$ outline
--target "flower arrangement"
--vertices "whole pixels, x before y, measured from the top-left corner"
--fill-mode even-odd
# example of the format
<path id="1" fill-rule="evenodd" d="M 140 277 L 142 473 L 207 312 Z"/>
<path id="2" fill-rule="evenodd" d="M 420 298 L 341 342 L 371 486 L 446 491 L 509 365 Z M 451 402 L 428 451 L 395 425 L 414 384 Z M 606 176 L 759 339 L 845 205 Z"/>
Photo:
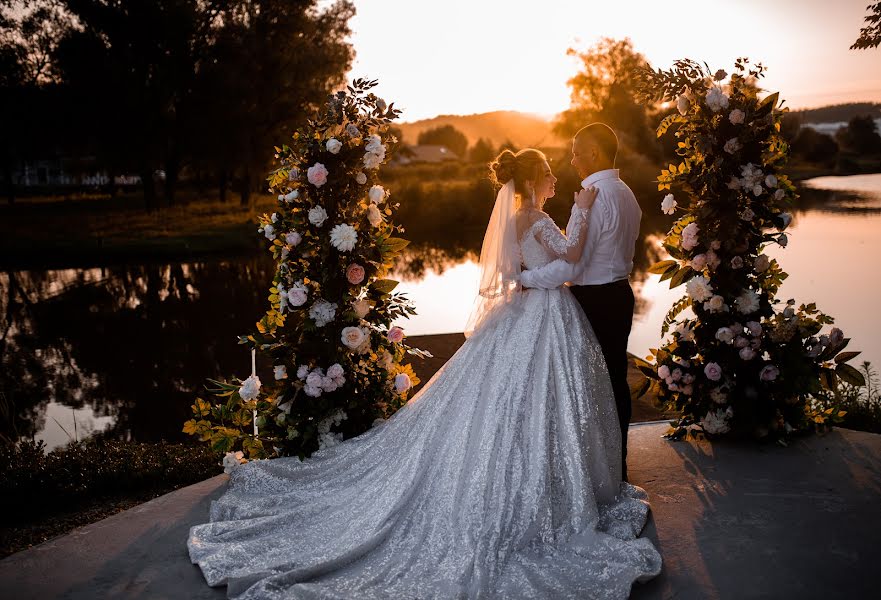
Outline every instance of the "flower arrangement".
<path id="1" fill-rule="evenodd" d="M 275 149 L 280 166 L 269 175 L 270 190 L 278 196 L 278 210 L 260 217 L 259 233 L 266 237 L 277 267 L 269 292 L 269 309 L 256 325 L 256 331 L 238 340 L 272 360 L 274 382 L 262 386 L 254 368 L 248 379 L 213 383 L 218 402 L 197 399 L 192 408 L 195 417 L 184 424 L 184 431 L 200 438 L 217 451 L 227 453 L 223 466 L 229 470 L 250 459 L 289 455 L 305 456 L 359 434 L 392 414 L 407 401 L 411 388 L 420 382 L 409 364 L 401 364 L 407 355 L 425 356 L 429 354 L 406 345 L 404 331 L 391 322 L 416 313 L 405 294 L 392 293 L 398 283 L 386 276 L 408 241 L 394 235 L 404 230 L 391 221 L 396 205 L 390 201 L 390 193 L 378 182 L 378 170 L 387 159 L 387 144 L 396 140 L 385 131 L 400 112 L 370 91 L 377 81 L 356 80 L 345 90 L 332 95 L 322 111 L 293 134 L 292 143 Z"/>
<path id="2" fill-rule="evenodd" d="M 780 121 L 785 110 L 776 93 L 762 97 L 757 83 L 765 71 L 762 65 L 750 65 L 747 59 L 737 59 L 732 76 L 687 59 L 677 61 L 669 71 L 644 70 L 641 90 L 646 99 L 668 101 L 677 108 L 657 128 L 658 138 L 675 126 L 679 164 L 670 164 L 658 177 L 658 191 L 667 192 L 661 202 L 662 213 L 680 215 L 662 243 L 670 257 L 649 268 L 672 288 L 685 284 L 686 294 L 667 314 L 661 333 L 666 342 L 637 365 L 646 378 L 637 395 L 653 390 L 664 405 L 682 414 L 666 435 L 677 440 L 696 430 L 712 435 L 739 433 L 784 441 L 792 432 L 841 421 L 844 411 L 817 411 L 812 400 L 825 389 L 834 389 L 839 379 L 854 385 L 864 385 L 862 373 L 846 363 L 860 353 L 843 351 L 849 341 L 838 328 L 820 332 L 834 321 L 811 304 L 784 303 L 774 297 L 787 274 L 764 251 L 769 244 L 787 245 L 787 228 L 793 219 L 788 208 L 797 197 L 794 185 L 783 172 L 789 149 L 780 134 Z"/>

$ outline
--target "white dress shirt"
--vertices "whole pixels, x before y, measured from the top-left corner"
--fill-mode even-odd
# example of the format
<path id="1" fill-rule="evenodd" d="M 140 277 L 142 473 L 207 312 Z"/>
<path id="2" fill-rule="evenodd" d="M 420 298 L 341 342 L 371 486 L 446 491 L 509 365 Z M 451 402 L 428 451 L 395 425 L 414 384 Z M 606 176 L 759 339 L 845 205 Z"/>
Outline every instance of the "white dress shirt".
<path id="1" fill-rule="evenodd" d="M 628 278 L 632 270 L 635 244 L 639 234 L 641 210 L 632 191 L 619 177 L 619 169 L 607 169 L 592 174 L 581 183 L 584 188 L 595 186 L 598 190 L 598 195 L 591 210 L 586 243 L 580 260 L 573 264 L 560 260 L 556 260 L 538 269 L 522 271 L 521 280 L 524 287 L 533 288 L 554 289 L 569 281 L 574 285 L 601 285 Z M 571 216 L 566 231 L 572 231 L 573 220 Z"/>

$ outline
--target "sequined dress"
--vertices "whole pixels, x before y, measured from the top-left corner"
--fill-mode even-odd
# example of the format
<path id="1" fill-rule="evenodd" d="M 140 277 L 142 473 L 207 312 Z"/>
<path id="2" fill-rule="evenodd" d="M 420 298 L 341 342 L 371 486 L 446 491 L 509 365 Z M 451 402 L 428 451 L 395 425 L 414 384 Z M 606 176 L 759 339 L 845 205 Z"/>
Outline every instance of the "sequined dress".
<path id="1" fill-rule="evenodd" d="M 649 580 L 661 571 L 661 557 L 649 539 L 639 537 L 650 509 L 644 490 L 620 480 L 620 435 L 612 392 L 603 357 L 587 319 L 567 288 L 525 291 L 519 300 L 473 335 L 411 401 L 386 422 L 353 439 L 319 451 L 303 462 L 294 457 L 252 462 L 233 471 L 226 493 L 211 505 L 210 522 L 190 529 L 189 553 L 211 586 L 227 585 L 228 597 L 246 599 L 284 599 L 627 598 L 634 582 Z M 536 221 L 520 239 L 523 264 L 537 269 L 562 254 L 568 241 L 549 217 Z"/>

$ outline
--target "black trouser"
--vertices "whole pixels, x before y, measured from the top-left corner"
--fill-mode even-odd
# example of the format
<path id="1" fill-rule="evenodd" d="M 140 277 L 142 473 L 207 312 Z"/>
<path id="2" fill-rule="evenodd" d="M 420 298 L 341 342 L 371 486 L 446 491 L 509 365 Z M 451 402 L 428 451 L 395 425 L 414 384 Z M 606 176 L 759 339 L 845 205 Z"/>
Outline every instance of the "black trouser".
<path id="1" fill-rule="evenodd" d="M 627 451 L 627 436 L 632 410 L 629 386 L 627 382 L 628 361 L 627 352 L 628 338 L 631 330 L 634 306 L 634 296 L 628 280 L 624 279 L 607 284 L 597 285 L 571 286 L 570 289 L 584 311 L 589 320 L 602 349 L 609 373 L 616 404 L 622 435 L 622 478 L 627 481 L 626 455 Z"/>

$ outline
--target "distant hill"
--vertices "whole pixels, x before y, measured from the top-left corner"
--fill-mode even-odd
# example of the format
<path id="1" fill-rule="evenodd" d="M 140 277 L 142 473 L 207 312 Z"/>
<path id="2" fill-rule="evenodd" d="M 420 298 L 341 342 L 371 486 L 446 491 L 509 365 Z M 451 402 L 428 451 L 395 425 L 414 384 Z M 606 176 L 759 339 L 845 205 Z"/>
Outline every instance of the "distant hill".
<path id="1" fill-rule="evenodd" d="M 416 144 L 420 132 L 446 125 L 452 125 L 466 136 L 470 147 L 480 138 L 489 139 L 495 147 L 509 141 L 516 147 L 558 147 L 568 145 L 565 141 L 551 133 L 552 124 L 543 118 L 530 114 L 513 111 L 498 111 L 486 113 L 467 115 L 441 115 L 434 118 L 396 125 L 403 131 L 403 141 L 407 144 Z"/>
<path id="2" fill-rule="evenodd" d="M 881 118 L 881 103 L 864 102 L 862 103 L 852 103 L 826 106 L 813 109 L 808 109 L 792 111 L 793 114 L 800 117 L 802 123 L 833 123 L 848 122 L 852 117 L 857 116 L 871 115 L 875 118 Z"/>

